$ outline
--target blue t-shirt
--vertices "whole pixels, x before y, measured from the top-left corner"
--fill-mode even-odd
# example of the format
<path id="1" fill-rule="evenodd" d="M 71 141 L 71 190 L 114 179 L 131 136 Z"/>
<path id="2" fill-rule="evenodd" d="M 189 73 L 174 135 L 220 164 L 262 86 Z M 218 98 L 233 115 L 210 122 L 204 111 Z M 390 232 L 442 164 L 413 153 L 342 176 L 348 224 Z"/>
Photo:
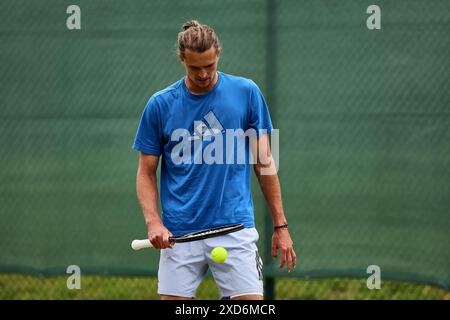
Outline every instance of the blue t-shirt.
<path id="1" fill-rule="evenodd" d="M 163 223 L 175 236 L 232 223 L 243 223 L 247 228 L 254 227 L 254 217 L 250 183 L 251 167 L 249 157 L 248 138 L 244 149 L 240 149 L 237 145 L 238 138 L 227 139 L 229 133 L 244 132 L 254 130 L 264 129 L 270 132 L 273 128 L 265 100 L 257 85 L 251 80 L 218 72 L 218 81 L 212 90 L 202 95 L 192 94 L 185 85 L 183 78 L 162 91 L 155 93 L 149 100 L 142 115 L 133 146 L 134 149 L 150 155 L 161 156 L 161 167 L 160 190 Z M 245 162 L 242 158 L 242 150 L 245 150 Z"/>

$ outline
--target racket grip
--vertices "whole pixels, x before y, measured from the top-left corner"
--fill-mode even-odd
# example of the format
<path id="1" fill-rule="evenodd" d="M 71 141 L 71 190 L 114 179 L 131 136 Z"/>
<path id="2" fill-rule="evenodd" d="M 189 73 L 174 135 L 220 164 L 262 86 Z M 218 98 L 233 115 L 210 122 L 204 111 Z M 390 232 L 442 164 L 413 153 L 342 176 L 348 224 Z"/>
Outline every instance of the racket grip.
<path id="1" fill-rule="evenodd" d="M 145 239 L 141 240 L 133 240 L 131 244 L 132 249 L 136 250 L 140 250 L 140 249 L 153 247 L 151 243 L 148 239 Z"/>

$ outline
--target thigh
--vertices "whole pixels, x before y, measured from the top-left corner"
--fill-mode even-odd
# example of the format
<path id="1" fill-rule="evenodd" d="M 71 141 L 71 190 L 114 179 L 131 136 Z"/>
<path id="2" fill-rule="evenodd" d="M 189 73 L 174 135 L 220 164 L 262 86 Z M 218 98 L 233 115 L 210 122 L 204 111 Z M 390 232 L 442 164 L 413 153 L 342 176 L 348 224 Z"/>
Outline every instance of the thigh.
<path id="1" fill-rule="evenodd" d="M 206 239 L 205 241 L 208 263 L 214 278 L 221 292 L 222 297 L 228 296 L 233 299 L 237 297 L 256 296 L 262 297 L 263 291 L 262 261 L 260 257 L 256 243 L 259 238 L 258 233 L 255 228 L 248 228 L 222 236 Z M 225 262 L 218 264 L 211 260 L 209 253 L 217 246 L 224 247 L 228 253 L 228 257 Z"/>
<path id="2" fill-rule="evenodd" d="M 175 244 L 172 249 L 162 249 L 160 253 L 160 258 L 158 274 L 158 293 L 163 299 L 188 298 L 193 298 L 199 285 L 207 271 L 208 267 L 203 248 L 201 242 L 196 241 L 192 242 Z"/>

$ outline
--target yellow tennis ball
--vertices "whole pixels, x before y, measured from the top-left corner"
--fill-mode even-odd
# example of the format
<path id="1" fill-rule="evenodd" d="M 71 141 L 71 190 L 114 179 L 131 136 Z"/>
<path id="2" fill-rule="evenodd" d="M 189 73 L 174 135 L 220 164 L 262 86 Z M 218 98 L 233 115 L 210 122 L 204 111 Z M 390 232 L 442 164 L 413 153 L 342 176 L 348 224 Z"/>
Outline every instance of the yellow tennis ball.
<path id="1" fill-rule="evenodd" d="M 214 262 L 219 263 L 223 263 L 227 258 L 227 254 L 228 256 L 226 249 L 222 247 L 215 247 L 211 252 L 211 258 Z"/>

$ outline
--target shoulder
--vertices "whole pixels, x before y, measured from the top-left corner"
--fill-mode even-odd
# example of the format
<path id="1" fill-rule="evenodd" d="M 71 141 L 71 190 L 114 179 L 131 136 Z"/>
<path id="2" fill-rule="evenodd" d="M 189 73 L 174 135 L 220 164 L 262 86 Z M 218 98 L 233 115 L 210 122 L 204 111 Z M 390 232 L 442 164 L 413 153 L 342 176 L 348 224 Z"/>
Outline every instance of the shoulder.
<path id="1" fill-rule="evenodd" d="M 161 90 L 153 94 L 150 98 L 152 101 L 160 103 L 165 102 L 169 102 L 179 97 L 181 93 L 181 88 L 182 80 L 184 79 L 181 79 L 176 82 Z"/>
<path id="2" fill-rule="evenodd" d="M 153 94 L 149 99 L 147 103 L 146 108 L 154 108 L 158 109 L 165 106 L 170 105 L 181 95 L 181 84 L 182 78 L 176 82 L 165 88 Z"/>
<path id="3" fill-rule="evenodd" d="M 252 92 L 255 90 L 259 90 L 258 85 L 251 79 L 239 76 L 228 74 L 222 72 L 220 73 L 223 78 L 223 80 L 226 84 L 231 85 L 235 88 L 242 89 L 247 91 Z"/>

